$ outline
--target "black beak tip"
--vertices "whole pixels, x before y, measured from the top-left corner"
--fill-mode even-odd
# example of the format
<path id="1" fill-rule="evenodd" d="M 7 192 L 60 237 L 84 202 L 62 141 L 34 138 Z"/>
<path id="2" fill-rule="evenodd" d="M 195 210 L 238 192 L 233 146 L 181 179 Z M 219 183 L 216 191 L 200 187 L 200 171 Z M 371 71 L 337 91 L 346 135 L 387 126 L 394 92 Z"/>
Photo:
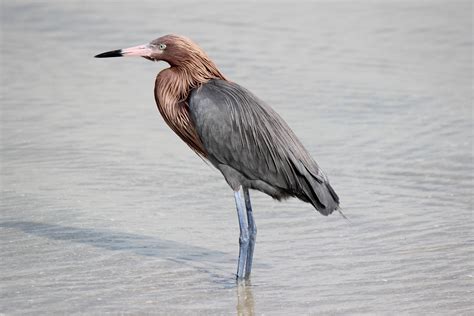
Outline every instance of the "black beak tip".
<path id="1" fill-rule="evenodd" d="M 101 58 L 116 57 L 122 57 L 123 55 L 121 49 L 117 50 L 102 53 L 95 56 L 93 57 L 97 58 Z"/>

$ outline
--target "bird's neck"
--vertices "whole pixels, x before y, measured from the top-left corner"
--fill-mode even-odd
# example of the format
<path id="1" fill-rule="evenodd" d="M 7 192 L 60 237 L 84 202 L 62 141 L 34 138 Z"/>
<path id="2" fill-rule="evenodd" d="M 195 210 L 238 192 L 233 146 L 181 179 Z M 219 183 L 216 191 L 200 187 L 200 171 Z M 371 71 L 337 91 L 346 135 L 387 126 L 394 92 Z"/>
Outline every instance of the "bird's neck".
<path id="1" fill-rule="evenodd" d="M 198 154 L 203 157 L 207 156 L 206 152 L 190 118 L 189 109 L 186 101 L 191 90 L 198 87 L 212 79 L 225 79 L 224 77 L 215 66 L 207 68 L 205 67 L 198 67 L 192 70 L 187 67 L 172 66 L 160 72 L 156 78 L 155 87 L 155 99 L 159 110 L 165 121 L 175 133 L 193 149 Z"/>
<path id="2" fill-rule="evenodd" d="M 163 105 L 167 104 L 170 105 L 186 100 L 191 90 L 198 87 L 212 79 L 219 79 L 226 80 L 222 73 L 218 69 L 212 61 L 207 60 L 204 62 L 189 62 L 184 66 L 172 66 L 160 72 L 156 79 L 155 94 L 157 95 L 159 103 Z"/>

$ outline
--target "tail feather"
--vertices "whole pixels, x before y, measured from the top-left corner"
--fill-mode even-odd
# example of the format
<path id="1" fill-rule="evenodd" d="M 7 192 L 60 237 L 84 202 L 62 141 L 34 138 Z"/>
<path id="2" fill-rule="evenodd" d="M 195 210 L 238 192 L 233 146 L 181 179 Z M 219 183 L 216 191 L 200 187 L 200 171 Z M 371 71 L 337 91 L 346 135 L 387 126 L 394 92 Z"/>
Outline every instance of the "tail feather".
<path id="1" fill-rule="evenodd" d="M 322 214 L 326 216 L 330 214 L 339 207 L 339 198 L 338 196 L 328 181 L 326 180 L 321 183 L 310 174 L 306 173 L 305 175 L 300 175 L 303 181 L 299 181 L 302 185 L 302 190 L 305 196 L 301 199 L 309 202 Z"/>
<path id="2" fill-rule="evenodd" d="M 350 219 L 342 212 L 342 208 L 340 206 L 336 209 L 342 217 L 350 223 L 352 223 Z"/>
<path id="3" fill-rule="evenodd" d="M 311 203 L 320 213 L 326 216 L 338 209 L 339 205 L 339 198 L 327 179 L 322 173 L 316 173 L 309 171 L 313 168 L 308 168 L 301 162 L 295 159 L 296 160 L 290 160 L 294 171 L 296 171 L 296 181 L 298 188 L 299 186 L 297 197 L 304 201 Z M 317 164 L 314 168 L 318 170 Z"/>
<path id="4" fill-rule="evenodd" d="M 322 214 L 326 216 L 330 214 L 339 207 L 339 199 L 337 195 L 334 191 L 330 184 L 326 181 L 321 184 L 315 181 L 313 181 L 311 188 L 313 195 L 315 195 L 319 203 L 312 203 L 315 208 Z"/>

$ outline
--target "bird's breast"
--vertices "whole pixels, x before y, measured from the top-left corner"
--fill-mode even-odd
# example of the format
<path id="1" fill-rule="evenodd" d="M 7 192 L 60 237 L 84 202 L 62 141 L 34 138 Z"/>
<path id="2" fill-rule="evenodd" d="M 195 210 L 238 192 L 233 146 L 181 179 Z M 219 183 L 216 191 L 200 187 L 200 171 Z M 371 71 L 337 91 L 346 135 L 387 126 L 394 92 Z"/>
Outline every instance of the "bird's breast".
<path id="1" fill-rule="evenodd" d="M 155 99 L 158 109 L 164 120 L 173 131 L 194 151 L 199 155 L 203 157 L 207 156 L 206 151 L 197 133 L 189 112 L 189 108 L 185 100 L 188 94 L 182 84 L 174 81 L 168 76 L 163 76 L 161 72 L 157 77 L 155 84 Z"/>

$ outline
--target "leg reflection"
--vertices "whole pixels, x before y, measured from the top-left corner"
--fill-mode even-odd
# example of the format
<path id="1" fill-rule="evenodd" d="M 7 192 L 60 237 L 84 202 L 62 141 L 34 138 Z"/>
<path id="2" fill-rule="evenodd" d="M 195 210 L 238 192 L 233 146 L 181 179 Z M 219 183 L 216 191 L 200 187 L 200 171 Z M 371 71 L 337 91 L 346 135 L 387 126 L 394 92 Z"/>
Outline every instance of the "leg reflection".
<path id="1" fill-rule="evenodd" d="M 253 296 L 252 287 L 249 280 L 245 280 L 237 284 L 237 315 L 241 316 L 248 316 L 246 315 L 253 316 L 254 314 L 254 305 L 255 305 Z"/>

